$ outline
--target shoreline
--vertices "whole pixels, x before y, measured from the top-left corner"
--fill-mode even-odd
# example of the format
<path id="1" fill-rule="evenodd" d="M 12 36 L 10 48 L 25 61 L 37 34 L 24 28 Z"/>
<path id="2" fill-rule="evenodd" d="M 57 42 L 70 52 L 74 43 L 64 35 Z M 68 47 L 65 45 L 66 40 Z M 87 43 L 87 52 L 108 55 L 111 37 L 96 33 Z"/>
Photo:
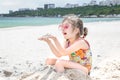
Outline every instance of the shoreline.
<path id="1" fill-rule="evenodd" d="M 120 14 L 117 15 L 117 14 L 113 15 L 109 15 L 103 16 L 103 15 L 98 17 L 97 15 L 85 16 L 84 17 L 80 16 L 80 18 L 120 18 Z M 37 18 L 35 17 L 42 18 L 63 18 L 63 16 L 59 17 L 55 16 L 47 16 L 49 17 L 43 16 L 0 16 L 0 18 L 7 17 L 15 17 L 28 18 L 28 17 L 33 18 Z"/>
<path id="2" fill-rule="evenodd" d="M 17 18 L 12 17 L 6 18 L 2 17 L 4 18 L 0 18 L 1 22 L 0 23 L 0 28 L 7 28 L 11 27 L 12 29 L 12 27 L 23 26 L 30 26 L 28 27 L 36 26 L 34 27 L 43 26 L 56 25 L 60 23 L 61 23 L 62 19 L 63 18 L 38 18 L 40 17 L 36 18 L 38 17 L 32 18 L 33 17 L 29 18 L 30 17 L 26 18 L 28 17 L 24 18 L 17 17 Z M 116 21 L 120 21 L 120 19 L 118 18 L 81 18 L 81 20 L 85 23 L 100 22 L 107 22 Z"/>
<path id="3" fill-rule="evenodd" d="M 54 26 L 58 26 L 60 24 L 51 24 L 49 25 L 42 25 L 38 26 L 40 25 L 32 26 L 33 25 L 29 26 L 28 25 L 24 26 L 20 26 L 8 27 L 0 27 L 0 30 L 5 29 L 9 29 L 22 28 L 37 28 L 41 27 Z M 119 23 L 120 21 L 120 20 L 115 20 L 117 21 L 112 20 L 114 21 L 103 21 L 91 22 L 84 22 L 84 24 L 88 24 L 101 23 L 112 23 L 110 22 L 115 23 Z"/>
<path id="4" fill-rule="evenodd" d="M 59 25 L 47 25 L 49 26 L 35 27 L 27 27 L 23 26 L 11 28 L 7 28 L 1 29 L 0 27 L 0 45 L 1 43 L 0 50 L 0 77 L 4 78 L 6 80 L 9 78 L 15 77 L 19 75 L 23 72 L 33 72 L 36 70 L 42 69 L 44 66 L 44 62 L 48 55 L 49 56 L 53 56 L 53 55 L 46 43 L 39 41 L 38 38 L 39 37 L 47 33 L 50 33 L 58 37 L 61 43 L 62 43 L 63 38 L 61 33 L 57 26 Z M 99 74 L 101 73 L 105 73 L 104 70 L 106 67 L 110 69 L 111 69 L 112 64 L 109 66 L 108 67 L 107 62 L 111 63 L 114 63 L 115 60 L 115 64 L 119 65 L 119 61 L 117 61 L 119 55 L 120 49 L 120 40 L 119 36 L 120 32 L 120 21 L 112 21 L 110 22 L 100 22 L 84 23 L 84 26 L 88 28 L 88 35 L 86 38 L 90 43 L 93 55 L 93 67 L 91 71 L 91 77 L 93 77 L 97 80 L 97 78 L 101 78 L 98 80 L 102 80 L 102 76 L 104 76 L 104 80 L 107 80 L 107 78 L 108 76 L 108 80 L 113 80 L 112 79 L 112 77 L 110 77 L 109 76 L 109 72 L 111 73 L 109 70 L 108 73 L 105 75 Z M 13 73 L 14 74 L 6 78 L 5 75 L 3 73 L 4 70 L 9 71 Z M 115 69 L 116 71 L 117 79 L 120 79 L 119 75 L 117 75 L 117 69 Z M 105 65 L 102 67 L 98 65 L 100 65 Z"/>

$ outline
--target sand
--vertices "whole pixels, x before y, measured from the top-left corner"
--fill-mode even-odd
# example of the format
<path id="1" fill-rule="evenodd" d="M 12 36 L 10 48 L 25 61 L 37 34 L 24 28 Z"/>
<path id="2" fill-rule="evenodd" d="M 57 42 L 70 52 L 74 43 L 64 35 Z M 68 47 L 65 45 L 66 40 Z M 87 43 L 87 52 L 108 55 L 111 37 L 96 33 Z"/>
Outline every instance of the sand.
<path id="1" fill-rule="evenodd" d="M 60 34 L 60 30 L 58 29 L 58 25 L 49 25 L 47 26 L 24 26 L 9 28 L 1 28 L 0 31 L 0 80 L 19 80 L 21 76 L 25 75 L 27 77 L 26 75 L 30 76 L 29 77 L 33 76 L 33 73 L 38 75 L 40 76 L 44 76 L 42 75 L 46 73 L 39 73 L 47 66 L 45 65 L 44 64 L 45 60 L 47 57 L 54 56 L 50 50 L 48 46 L 45 42 L 39 41 L 38 38 L 39 37 L 47 33 L 49 33 L 55 35 L 60 40 L 61 44 L 63 39 L 61 32 Z M 90 77 L 94 80 L 120 80 L 120 62 L 119 58 L 120 46 L 120 36 L 119 38 L 120 30 L 120 21 L 113 21 L 109 22 L 101 22 L 85 23 L 84 26 L 86 26 L 88 28 L 89 32 L 87 37 L 86 38 L 90 43 L 92 52 L 93 54 L 93 66 L 92 68 Z M 71 80 L 66 78 L 65 80 Z M 62 77 L 61 80 L 63 79 Z"/>

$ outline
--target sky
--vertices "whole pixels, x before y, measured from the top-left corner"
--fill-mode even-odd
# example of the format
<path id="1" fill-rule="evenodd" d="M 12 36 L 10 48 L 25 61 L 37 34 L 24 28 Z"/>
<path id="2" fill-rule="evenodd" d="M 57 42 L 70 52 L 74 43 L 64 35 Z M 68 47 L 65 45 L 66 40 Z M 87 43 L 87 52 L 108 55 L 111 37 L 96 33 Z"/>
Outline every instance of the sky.
<path id="1" fill-rule="evenodd" d="M 5 13 L 9 13 L 9 9 L 10 10 L 16 11 L 21 8 L 26 8 L 35 9 L 39 7 L 42 7 L 43 9 L 44 5 L 44 4 L 53 3 L 55 4 L 55 7 L 64 7 L 66 3 L 71 3 L 72 4 L 76 3 L 80 5 L 82 5 L 84 3 L 88 3 L 92 0 L 0 0 L 0 14 Z M 99 1 L 101 0 L 97 0 L 95 1 Z"/>

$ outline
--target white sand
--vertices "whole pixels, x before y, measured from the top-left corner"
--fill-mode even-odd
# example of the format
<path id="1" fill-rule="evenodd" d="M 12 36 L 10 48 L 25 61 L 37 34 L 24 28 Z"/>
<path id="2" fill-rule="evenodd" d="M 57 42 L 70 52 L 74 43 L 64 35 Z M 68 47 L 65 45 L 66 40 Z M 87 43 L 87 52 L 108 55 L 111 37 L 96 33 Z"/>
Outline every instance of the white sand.
<path id="1" fill-rule="evenodd" d="M 25 26 L 12 28 L 5 28 L 0 29 L 0 80 L 16 80 L 16 77 L 24 73 L 28 73 L 40 70 L 41 69 L 45 67 L 41 64 L 44 64 L 45 57 L 53 56 L 53 55 L 49 48 L 46 44 L 45 42 L 42 42 L 36 39 L 39 39 L 37 38 L 47 33 L 50 33 L 58 37 L 62 44 L 62 42 L 63 38 L 57 26 L 59 25 L 48 25 L 50 26 L 35 27 L 37 26 L 29 27 Z M 119 77 L 118 73 L 120 73 L 120 68 L 117 69 L 116 68 L 116 67 L 112 67 L 113 65 L 111 64 L 115 64 L 118 67 L 119 66 L 120 67 L 120 60 L 116 60 L 119 58 L 120 46 L 120 36 L 119 38 L 120 32 L 120 21 L 117 21 L 113 22 L 101 22 L 87 23 L 83 24 L 88 28 L 89 32 L 87 39 L 90 43 L 93 55 L 93 68 L 91 72 L 91 77 L 92 77 L 96 80 L 118 80 L 120 79 L 120 75 Z M 117 75 L 112 75 L 115 77 L 109 77 L 113 74 L 110 73 L 111 69 L 111 68 L 115 68 L 116 72 L 114 73 Z M 5 74 L 6 71 L 12 74 L 6 75 Z M 103 75 L 103 74 L 107 72 L 108 73 L 105 75 Z M 106 72 L 103 70 L 106 70 L 107 68 L 107 71 Z M 103 65 L 102 67 L 99 65 Z"/>

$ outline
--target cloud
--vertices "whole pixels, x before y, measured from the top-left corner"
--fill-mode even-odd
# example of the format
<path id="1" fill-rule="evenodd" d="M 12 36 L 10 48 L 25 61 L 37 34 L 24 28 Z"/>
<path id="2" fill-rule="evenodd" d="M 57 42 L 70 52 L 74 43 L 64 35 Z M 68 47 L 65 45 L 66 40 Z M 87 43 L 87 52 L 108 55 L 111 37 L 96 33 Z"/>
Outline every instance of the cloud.
<path id="1" fill-rule="evenodd" d="M 21 8 L 29 8 L 34 9 L 38 7 L 44 7 L 44 4 L 53 3 L 55 3 L 56 8 L 57 7 L 61 7 L 62 5 L 62 7 L 66 5 L 66 3 L 74 3 L 72 4 L 77 3 L 79 4 L 83 2 L 83 0 L 0 0 L 0 13 L 3 12 L 8 12 L 10 10 L 17 10 Z M 88 1 L 89 0 L 85 0 L 84 2 Z"/>
<path id="2" fill-rule="evenodd" d="M 1 6 L 14 6 L 18 5 L 18 2 L 9 1 L 5 0 L 7 1 L 2 1 L 1 4 Z"/>
<path id="3" fill-rule="evenodd" d="M 19 2 L 18 2 L 14 0 L 0 0 L 0 7 L 3 9 L 0 9 L 0 13 L 8 13 L 10 9 L 11 10 L 17 10 L 18 5 L 19 7 Z"/>

